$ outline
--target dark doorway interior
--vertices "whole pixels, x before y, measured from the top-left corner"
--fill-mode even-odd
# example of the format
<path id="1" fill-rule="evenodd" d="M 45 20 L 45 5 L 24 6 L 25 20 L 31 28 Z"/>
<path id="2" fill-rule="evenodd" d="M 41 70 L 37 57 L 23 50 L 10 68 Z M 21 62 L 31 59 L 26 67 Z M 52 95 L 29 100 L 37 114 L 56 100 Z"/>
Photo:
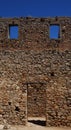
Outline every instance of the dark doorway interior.
<path id="1" fill-rule="evenodd" d="M 42 126 L 46 126 L 46 121 L 42 120 L 38 120 L 40 119 L 36 120 L 32 119 L 33 120 L 28 120 L 28 122 L 38 125 Z"/>

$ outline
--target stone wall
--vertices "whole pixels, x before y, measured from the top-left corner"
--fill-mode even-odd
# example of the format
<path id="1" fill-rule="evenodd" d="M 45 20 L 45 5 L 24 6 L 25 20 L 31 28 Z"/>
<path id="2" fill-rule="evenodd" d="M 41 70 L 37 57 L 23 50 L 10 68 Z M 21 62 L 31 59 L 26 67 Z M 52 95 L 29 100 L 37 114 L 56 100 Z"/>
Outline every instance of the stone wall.
<path id="1" fill-rule="evenodd" d="M 1 124 L 5 120 L 10 124 L 26 125 L 28 116 L 38 116 L 43 117 L 41 116 L 46 116 L 46 125 L 49 126 L 71 126 L 71 19 L 70 17 L 66 17 L 44 18 L 34 18 L 28 17 L 24 18 L 20 17 L 22 18 L 0 18 L 0 122 Z M 60 25 L 60 38 L 56 39 L 50 39 L 49 33 L 50 29 L 50 25 Z M 10 25 L 15 26 L 13 25 L 18 25 L 19 31 L 19 35 L 18 39 L 10 39 L 9 36 L 9 27 Z M 39 109 L 35 106 L 35 111 L 33 112 L 29 109 L 29 105 L 34 106 L 33 100 L 32 100 L 34 96 L 34 92 L 39 87 L 39 91 L 35 94 L 38 99 L 40 100 L 36 101 L 36 105 L 38 103 Z M 29 96 L 28 91 L 32 91 L 33 91 Z M 29 90 L 28 89 L 30 85 L 31 83 L 31 89 Z M 43 96 L 41 96 L 42 94 L 43 92 Z M 40 102 L 41 99 L 41 104 Z M 44 99 L 44 104 L 43 102 Z M 39 111 L 40 108 L 40 113 Z"/>

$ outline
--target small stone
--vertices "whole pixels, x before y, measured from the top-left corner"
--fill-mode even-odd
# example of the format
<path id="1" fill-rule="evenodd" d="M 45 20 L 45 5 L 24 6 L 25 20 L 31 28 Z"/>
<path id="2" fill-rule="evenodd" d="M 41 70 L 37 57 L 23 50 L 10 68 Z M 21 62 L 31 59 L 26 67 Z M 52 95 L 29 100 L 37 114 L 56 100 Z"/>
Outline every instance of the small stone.
<path id="1" fill-rule="evenodd" d="M 8 129 L 8 126 L 6 125 L 4 125 L 3 129 Z"/>

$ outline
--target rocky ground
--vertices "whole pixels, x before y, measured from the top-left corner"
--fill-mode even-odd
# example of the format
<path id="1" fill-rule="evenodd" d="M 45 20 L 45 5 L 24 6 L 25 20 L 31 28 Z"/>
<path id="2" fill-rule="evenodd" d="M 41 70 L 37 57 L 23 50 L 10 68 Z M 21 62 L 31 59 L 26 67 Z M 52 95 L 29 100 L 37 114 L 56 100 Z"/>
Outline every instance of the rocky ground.
<path id="1" fill-rule="evenodd" d="M 71 128 L 65 127 L 48 127 L 42 126 L 28 122 L 27 126 L 23 127 L 25 126 L 8 126 L 8 129 L 2 129 L 5 127 L 2 125 L 0 125 L 0 130 L 42 130 L 40 129 L 45 130 L 71 130 Z"/>

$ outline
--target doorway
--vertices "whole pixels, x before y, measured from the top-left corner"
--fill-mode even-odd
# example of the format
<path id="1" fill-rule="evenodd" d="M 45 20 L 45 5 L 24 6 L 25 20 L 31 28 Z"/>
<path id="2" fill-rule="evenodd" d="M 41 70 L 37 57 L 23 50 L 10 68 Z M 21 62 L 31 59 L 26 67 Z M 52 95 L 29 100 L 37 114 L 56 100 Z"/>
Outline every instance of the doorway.
<path id="1" fill-rule="evenodd" d="M 43 83 L 28 83 L 27 86 L 27 114 L 28 122 L 29 122 L 39 125 L 46 126 L 46 85 Z"/>

